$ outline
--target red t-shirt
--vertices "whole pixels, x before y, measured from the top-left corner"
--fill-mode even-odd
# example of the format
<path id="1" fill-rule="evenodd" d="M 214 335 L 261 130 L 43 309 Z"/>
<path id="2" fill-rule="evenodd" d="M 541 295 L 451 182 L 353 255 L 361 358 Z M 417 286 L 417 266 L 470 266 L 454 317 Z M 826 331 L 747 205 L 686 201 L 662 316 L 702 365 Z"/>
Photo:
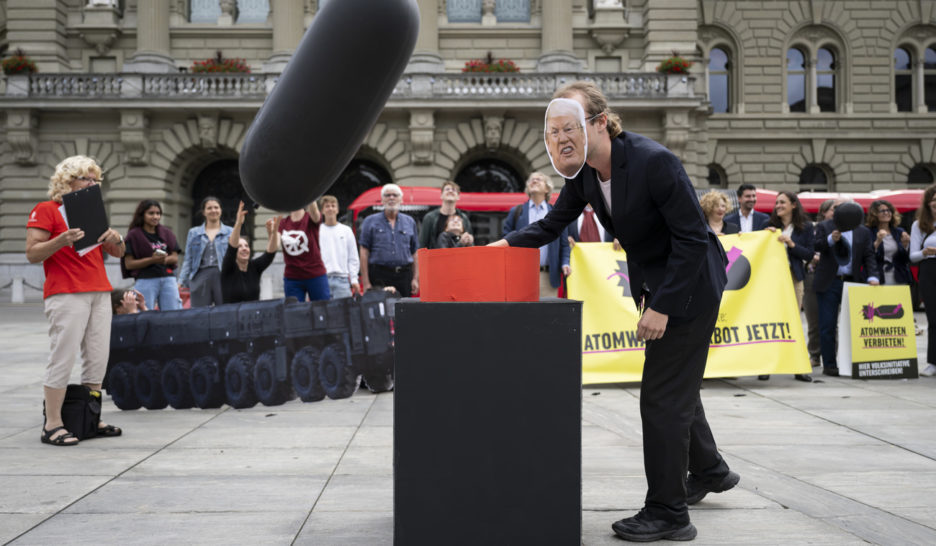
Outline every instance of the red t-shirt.
<path id="1" fill-rule="evenodd" d="M 79 256 L 72 246 L 65 246 L 43 261 L 45 275 L 44 298 L 61 293 L 110 292 L 112 288 L 108 280 L 103 260 L 103 250 L 100 246 L 83 256 Z M 35 228 L 44 230 L 50 233 L 51 240 L 68 229 L 64 219 L 59 210 L 60 204 L 53 201 L 38 203 L 30 213 L 26 228 Z"/>
<path id="2" fill-rule="evenodd" d="M 322 260 L 319 243 L 319 223 L 313 222 L 309 214 L 305 213 L 302 219 L 297 222 L 292 221 L 288 215 L 280 222 L 279 231 L 284 252 L 284 277 L 289 279 L 304 280 L 315 278 L 326 274 L 326 269 Z"/>

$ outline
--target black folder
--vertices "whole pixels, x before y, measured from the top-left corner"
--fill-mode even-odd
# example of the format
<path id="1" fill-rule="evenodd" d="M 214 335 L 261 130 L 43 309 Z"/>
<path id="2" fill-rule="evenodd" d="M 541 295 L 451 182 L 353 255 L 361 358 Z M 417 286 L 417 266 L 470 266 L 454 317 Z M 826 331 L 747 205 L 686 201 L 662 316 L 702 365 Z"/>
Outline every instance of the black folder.
<path id="1" fill-rule="evenodd" d="M 85 234 L 83 238 L 74 243 L 74 250 L 78 251 L 96 244 L 99 237 L 110 228 L 102 196 L 100 184 L 94 184 L 86 188 L 62 195 L 62 199 L 69 228 L 81 228 Z"/>

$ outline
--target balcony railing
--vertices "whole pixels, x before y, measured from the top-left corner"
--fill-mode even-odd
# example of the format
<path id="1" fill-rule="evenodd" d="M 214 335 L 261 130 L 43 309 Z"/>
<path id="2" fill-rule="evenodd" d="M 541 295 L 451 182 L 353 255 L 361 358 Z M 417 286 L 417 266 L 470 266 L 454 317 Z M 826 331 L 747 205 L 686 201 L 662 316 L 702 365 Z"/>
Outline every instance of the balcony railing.
<path id="1" fill-rule="evenodd" d="M 279 77 L 279 73 L 237 74 L 140 74 L 132 73 L 99 74 L 60 73 L 7 76 L 5 89 L 0 98 L 11 99 L 101 99 L 142 98 L 167 101 L 184 100 L 240 99 L 262 101 L 271 91 Z M 579 79 L 594 81 L 610 99 L 644 98 L 676 98 L 693 97 L 692 77 L 667 75 L 658 73 L 589 73 L 567 74 L 531 73 L 462 73 L 456 74 L 411 74 L 403 76 L 394 89 L 389 101 L 418 99 L 441 101 L 474 100 L 478 101 L 548 99 L 555 90 L 567 82 Z"/>

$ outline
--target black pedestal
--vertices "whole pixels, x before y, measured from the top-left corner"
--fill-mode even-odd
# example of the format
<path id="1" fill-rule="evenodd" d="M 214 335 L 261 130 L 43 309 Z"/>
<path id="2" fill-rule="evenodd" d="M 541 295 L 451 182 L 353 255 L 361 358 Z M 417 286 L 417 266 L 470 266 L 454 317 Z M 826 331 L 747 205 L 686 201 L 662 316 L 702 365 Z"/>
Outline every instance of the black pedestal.
<path id="1" fill-rule="evenodd" d="M 394 398 L 394 479 L 395 545 L 445 544 L 581 544 L 581 302 L 553 300 L 535 303 L 425 303 L 404 300 L 396 305 L 396 382 Z"/>

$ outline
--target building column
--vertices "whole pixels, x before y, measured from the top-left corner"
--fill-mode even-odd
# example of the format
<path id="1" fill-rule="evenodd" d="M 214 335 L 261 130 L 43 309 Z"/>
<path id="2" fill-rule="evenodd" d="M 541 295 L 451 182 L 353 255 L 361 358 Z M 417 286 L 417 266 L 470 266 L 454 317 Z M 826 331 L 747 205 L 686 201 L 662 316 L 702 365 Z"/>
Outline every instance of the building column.
<path id="1" fill-rule="evenodd" d="M 124 71 L 129 72 L 158 73 L 165 73 L 178 71 L 169 52 L 170 47 L 169 24 L 170 15 L 169 0 L 149 0 L 137 3 L 137 49 L 124 65 Z"/>
<path id="2" fill-rule="evenodd" d="M 265 72 L 281 72 L 289 61 L 303 36 L 304 32 L 304 8 L 303 3 L 292 0 L 271 0 L 270 4 L 273 34 L 272 54 L 263 66 Z"/>
<path id="3" fill-rule="evenodd" d="M 6 42 L 9 46 L 8 55 L 20 49 L 35 62 L 40 73 L 54 73 L 67 72 L 72 69 L 67 49 L 67 23 L 66 8 L 57 0 L 7 0 L 3 9 L 6 18 L 4 26 Z"/>
<path id="4" fill-rule="evenodd" d="M 806 70 L 806 101 L 807 106 L 806 111 L 811 114 L 820 113 L 820 108 L 818 104 L 817 70 L 818 60 L 815 51 L 809 51 L 808 54 Z"/>
<path id="5" fill-rule="evenodd" d="M 919 114 L 926 114 L 928 110 L 925 99 L 925 74 L 924 70 L 925 66 L 924 58 L 920 56 L 913 60 L 913 78 L 912 76 L 913 89 L 912 98 L 914 102 L 914 111 Z"/>
<path id="6" fill-rule="evenodd" d="M 543 3 L 542 8 L 541 42 L 542 42 L 541 53 L 537 63 L 537 69 L 541 72 L 578 72 L 582 70 L 582 63 L 575 55 L 573 51 L 573 37 L 572 0 L 551 0 Z"/>
<path id="7" fill-rule="evenodd" d="M 439 0 L 417 0 L 420 16 L 420 27 L 414 51 L 406 68 L 405 73 L 435 73 L 444 71 L 444 64 L 439 53 L 438 38 L 438 26 Z"/>

